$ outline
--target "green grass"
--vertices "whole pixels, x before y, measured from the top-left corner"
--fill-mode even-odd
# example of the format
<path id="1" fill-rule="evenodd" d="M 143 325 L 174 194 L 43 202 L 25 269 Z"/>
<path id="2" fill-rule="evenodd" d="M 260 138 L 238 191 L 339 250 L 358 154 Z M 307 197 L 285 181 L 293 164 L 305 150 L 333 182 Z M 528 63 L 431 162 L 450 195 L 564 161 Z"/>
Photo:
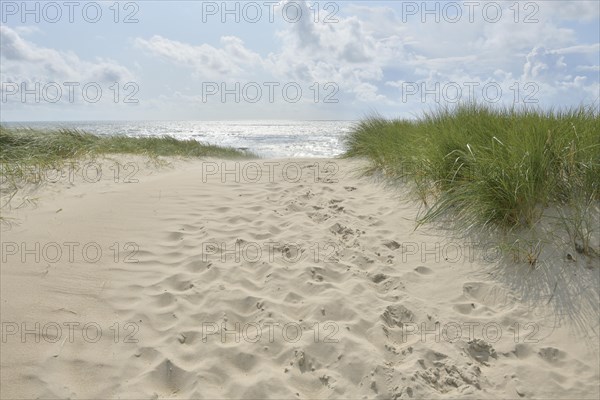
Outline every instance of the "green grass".
<path id="1" fill-rule="evenodd" d="M 241 158 L 256 157 L 251 153 L 231 148 L 205 144 L 192 140 L 179 140 L 170 136 L 154 137 L 100 136 L 76 130 L 66 129 L 61 129 L 53 131 L 42 131 L 30 129 L 13 129 L 0 126 L 0 163 L 51 164 L 65 160 L 74 159 L 83 157 L 113 154 L 131 154 L 146 155 L 151 157 L 166 156 L 198 157 Z"/>
<path id="2" fill-rule="evenodd" d="M 600 199 L 600 120 L 598 110 L 592 106 L 560 110 L 543 111 L 531 108 L 495 108 L 478 104 L 443 107 L 427 113 L 415 120 L 387 120 L 377 116 L 368 118 L 357 124 L 346 139 L 347 150 L 344 156 L 367 158 L 371 163 L 366 173 L 381 172 L 390 180 L 408 182 L 416 195 L 427 206 L 419 218 L 419 224 L 452 220 L 453 224 L 460 229 L 512 230 L 531 227 L 538 223 L 545 210 L 554 207 L 576 209 L 583 213 L 596 207 Z"/>
<path id="3" fill-rule="evenodd" d="M 192 140 L 179 140 L 169 136 L 158 137 L 100 136 L 76 130 L 62 129 L 51 131 L 43 131 L 24 128 L 8 128 L 0 125 L 0 171 L 2 187 L 2 196 L 11 198 L 22 182 L 32 178 L 32 171 L 38 173 L 55 168 L 59 170 L 74 160 L 87 159 L 116 154 L 130 154 L 147 156 L 156 160 L 161 156 L 173 156 L 189 158 L 211 157 L 232 159 L 237 158 L 252 158 L 257 156 L 252 153 L 231 148 L 205 144 Z"/>

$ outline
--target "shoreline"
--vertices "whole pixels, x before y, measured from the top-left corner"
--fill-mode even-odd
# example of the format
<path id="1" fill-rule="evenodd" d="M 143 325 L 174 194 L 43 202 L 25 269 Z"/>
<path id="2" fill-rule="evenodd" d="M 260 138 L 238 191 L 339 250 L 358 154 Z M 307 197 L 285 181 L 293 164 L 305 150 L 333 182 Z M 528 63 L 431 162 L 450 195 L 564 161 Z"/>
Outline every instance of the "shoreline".
<path id="1" fill-rule="evenodd" d="M 1 397 L 111 397 L 328 398 L 352 397 L 514 398 L 523 397 L 598 398 L 598 348 L 592 344 L 598 325 L 583 333 L 577 330 L 594 319 L 593 296 L 572 298 L 544 286 L 527 298 L 525 286 L 554 280 L 543 268 L 534 272 L 520 264 L 509 272 L 478 258 L 449 259 L 448 234 L 432 228 L 413 230 L 418 206 L 401 200 L 408 194 L 401 188 L 394 192 L 355 174 L 364 162 L 339 159 L 170 160 L 171 167 L 158 169 L 142 157 L 110 156 L 107 173 L 94 183 L 83 178 L 44 185 L 30 195 L 40 198 L 2 212 L 12 226 L 3 226 L 2 305 L 3 325 Z M 594 285 L 598 272 L 575 264 L 558 278 Z M 115 166 L 134 162 L 139 167 L 134 177 L 121 175 L 115 182 Z M 554 314 L 558 310 L 573 313 L 580 326 Z M 255 181 L 256 164 L 261 168 L 262 180 Z"/>

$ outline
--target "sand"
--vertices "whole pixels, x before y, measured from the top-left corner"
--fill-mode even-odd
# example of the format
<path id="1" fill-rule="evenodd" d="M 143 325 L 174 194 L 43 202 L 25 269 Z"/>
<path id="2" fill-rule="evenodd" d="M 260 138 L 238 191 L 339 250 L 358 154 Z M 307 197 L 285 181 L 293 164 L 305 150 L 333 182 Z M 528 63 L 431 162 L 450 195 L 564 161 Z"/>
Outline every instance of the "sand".
<path id="1" fill-rule="evenodd" d="M 456 240 L 433 228 L 414 230 L 419 205 L 407 201 L 404 189 L 393 190 L 355 173 L 361 162 L 341 160 L 173 161 L 171 167 L 158 168 L 140 158 L 102 160 L 102 174 L 97 182 L 89 167 L 84 180 L 80 173 L 21 190 L 3 212 L 2 237 L 1 300 L 2 329 L 0 394 L 2 398 L 367 398 L 599 398 L 598 299 L 598 269 L 558 258 L 554 264 L 563 275 L 550 274 L 543 263 L 533 267 L 524 261 L 500 268 L 493 252 L 481 250 L 481 246 Z M 130 165 L 116 175 L 116 162 Z"/>

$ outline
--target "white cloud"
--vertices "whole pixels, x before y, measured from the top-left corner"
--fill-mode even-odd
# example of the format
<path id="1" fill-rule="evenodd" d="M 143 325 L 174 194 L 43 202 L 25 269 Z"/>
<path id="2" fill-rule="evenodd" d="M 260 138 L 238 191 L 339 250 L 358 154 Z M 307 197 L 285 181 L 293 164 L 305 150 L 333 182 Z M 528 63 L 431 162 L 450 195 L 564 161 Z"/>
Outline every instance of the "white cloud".
<path id="1" fill-rule="evenodd" d="M 598 44 L 593 45 L 582 45 L 548 50 L 543 47 L 534 47 L 526 57 L 526 62 L 524 66 L 522 78 L 525 80 L 538 79 L 547 79 L 551 78 L 557 81 L 569 76 L 569 62 L 567 61 L 569 56 L 573 59 L 580 57 L 589 58 L 592 60 L 597 57 L 598 52 L 600 48 Z M 583 71 L 585 68 L 581 69 L 579 65 L 575 65 L 573 70 Z"/>
<path id="2" fill-rule="evenodd" d="M 566 20 L 585 21 L 600 20 L 600 3 L 596 0 L 578 0 L 574 1 L 546 1 L 542 3 L 542 16 L 557 18 Z"/>
<path id="3" fill-rule="evenodd" d="M 594 72 L 600 72 L 600 66 L 598 65 L 580 65 L 575 68 L 576 71 L 587 72 L 585 71 Z"/>
<path id="4" fill-rule="evenodd" d="M 378 94 L 378 90 L 377 86 L 367 83 L 361 83 L 353 88 L 353 92 L 355 93 L 358 100 L 365 102 L 374 102 L 387 101 L 386 97 Z"/>
<path id="5" fill-rule="evenodd" d="M 133 80 L 133 74 L 125 67 L 112 60 L 99 58 L 92 61 L 81 60 L 74 52 L 66 52 L 38 46 L 22 38 L 18 31 L 5 26 L 0 26 L 0 40 L 2 44 L 0 55 L 2 62 L 2 80 L 15 82 L 28 81 L 39 81 L 43 84 L 49 82 L 101 82 L 105 83 L 120 82 L 127 82 Z"/>
<path id="6" fill-rule="evenodd" d="M 305 17 L 296 23 L 283 22 L 281 9 L 289 2 L 282 1 L 274 14 L 279 21 L 271 25 L 275 39 L 271 43 L 253 47 L 256 36 L 239 33 L 224 32 L 219 41 L 207 42 L 173 38 L 169 26 L 125 42 L 133 46 L 132 63 L 127 67 L 108 59 L 84 60 L 75 53 L 36 45 L 29 40 L 39 34 L 48 35 L 34 27 L 2 28 L 2 80 L 41 79 L 125 81 L 134 76 L 128 68 L 147 79 L 145 87 L 151 93 L 146 103 L 153 104 L 153 99 L 163 99 L 175 110 L 178 103 L 206 109 L 208 105 L 198 102 L 199 84 L 204 81 L 245 82 L 300 82 L 305 89 L 316 81 L 322 86 L 329 81 L 338 85 L 340 104 L 350 107 L 370 105 L 399 109 L 410 108 L 401 98 L 402 82 L 416 82 L 428 85 L 457 83 L 465 89 L 464 83 L 477 82 L 481 85 L 496 83 L 501 86 L 507 101 L 512 101 L 512 88 L 533 82 L 538 88 L 537 97 L 550 104 L 572 103 L 597 96 L 600 46 L 596 37 L 588 32 L 590 24 L 581 29 L 572 21 L 581 19 L 588 21 L 598 20 L 599 1 L 529 2 L 536 7 L 537 23 L 523 23 L 523 18 L 533 9 L 520 2 L 520 23 L 515 23 L 511 9 L 515 2 L 500 2 L 505 18 L 493 24 L 479 17 L 472 23 L 422 23 L 418 17 L 404 22 L 395 2 L 382 7 L 369 4 L 340 2 L 336 23 L 322 23 L 328 13 L 321 10 L 320 23 L 313 23 L 313 11 L 306 2 L 295 0 Z M 195 34 L 205 28 L 200 26 L 199 30 L 190 29 L 190 37 L 203 37 Z M 167 98 L 160 97 L 160 93 L 168 93 Z M 149 56 L 142 61 L 142 52 Z M 415 107 L 423 107 L 419 100 Z"/>
<path id="7" fill-rule="evenodd" d="M 570 54 L 577 53 L 591 55 L 597 59 L 597 57 L 600 52 L 600 43 L 593 44 L 588 44 L 569 46 L 570 47 L 556 49 L 554 52 L 557 54 Z"/>
<path id="8" fill-rule="evenodd" d="M 42 33 L 41 29 L 39 27 L 35 26 L 18 26 L 13 29 L 19 34 L 19 35 L 24 36 L 30 35 L 38 33 Z"/>
<path id="9" fill-rule="evenodd" d="M 557 91 L 568 86 L 584 89 L 584 83 L 590 83 L 590 77 L 583 76 L 585 71 L 594 72 L 589 67 L 581 66 L 571 55 L 583 56 L 598 53 L 598 44 L 577 44 L 575 32 L 557 22 L 562 15 L 556 5 L 546 7 L 548 2 L 540 4 L 536 14 L 539 23 L 515 23 L 509 3 L 502 3 L 504 15 L 510 15 L 494 24 L 479 17 L 474 23 L 455 24 L 443 23 L 436 24 L 424 23 L 417 19 L 407 23 L 391 7 L 348 6 L 346 10 L 354 15 L 336 15 L 337 23 L 313 23 L 312 12 L 306 2 L 295 2 L 302 7 L 302 14 L 311 17 L 302 19 L 297 23 L 285 23 L 277 35 L 281 45 L 264 57 L 249 49 L 241 39 L 231 36 L 221 37 L 221 47 L 186 44 L 158 36 L 148 39 L 136 38 L 137 45 L 170 62 L 191 67 L 197 76 L 216 78 L 224 77 L 240 79 L 262 76 L 269 80 L 309 82 L 336 82 L 347 99 L 380 104 L 398 104 L 398 94 L 393 91 L 402 87 L 402 82 L 424 82 L 428 84 L 455 82 L 460 84 L 478 82 L 482 85 L 496 83 L 509 92 L 518 79 L 524 82 L 534 82 L 545 88 L 556 87 L 548 92 L 558 96 Z M 588 3 L 578 6 L 567 6 L 566 18 L 575 13 L 593 10 L 595 5 Z M 527 13 L 521 8 L 521 21 Z M 285 7 L 286 2 L 282 2 L 279 7 Z"/>
<path id="10" fill-rule="evenodd" d="M 136 38 L 134 42 L 136 46 L 171 63 L 191 67 L 199 77 L 207 77 L 216 78 L 226 76 L 238 75 L 254 67 L 262 65 L 261 56 L 245 48 L 244 43 L 241 39 L 233 36 L 225 36 L 221 38 L 222 49 L 205 44 L 196 46 L 155 35 L 148 39 Z"/>

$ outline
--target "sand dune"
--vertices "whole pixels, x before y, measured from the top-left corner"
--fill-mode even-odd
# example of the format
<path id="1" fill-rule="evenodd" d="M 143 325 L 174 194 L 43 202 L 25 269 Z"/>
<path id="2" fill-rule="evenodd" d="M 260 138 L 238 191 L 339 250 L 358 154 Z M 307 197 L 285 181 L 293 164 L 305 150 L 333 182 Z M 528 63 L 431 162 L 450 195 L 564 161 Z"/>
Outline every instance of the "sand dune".
<path id="1" fill-rule="evenodd" d="M 98 182 L 62 180 L 16 196 L 11 210 L 3 213 L 1 305 L 2 319 L 1 398 L 148 398 L 599 398 L 598 309 L 577 306 L 597 301 L 598 270 L 574 263 L 568 271 L 568 283 L 532 278 L 532 269 L 525 263 L 516 264 L 509 274 L 470 243 L 454 241 L 431 229 L 413 231 L 418 206 L 404 201 L 405 196 L 354 174 L 360 163 L 341 160 L 176 161 L 176 167 L 157 171 L 135 158 L 137 183 L 106 172 Z M 569 299 L 560 296 L 562 286 L 584 281 L 593 288 Z M 535 300 L 525 297 L 517 282 L 539 283 Z M 556 315 L 557 308 L 570 315 Z"/>

